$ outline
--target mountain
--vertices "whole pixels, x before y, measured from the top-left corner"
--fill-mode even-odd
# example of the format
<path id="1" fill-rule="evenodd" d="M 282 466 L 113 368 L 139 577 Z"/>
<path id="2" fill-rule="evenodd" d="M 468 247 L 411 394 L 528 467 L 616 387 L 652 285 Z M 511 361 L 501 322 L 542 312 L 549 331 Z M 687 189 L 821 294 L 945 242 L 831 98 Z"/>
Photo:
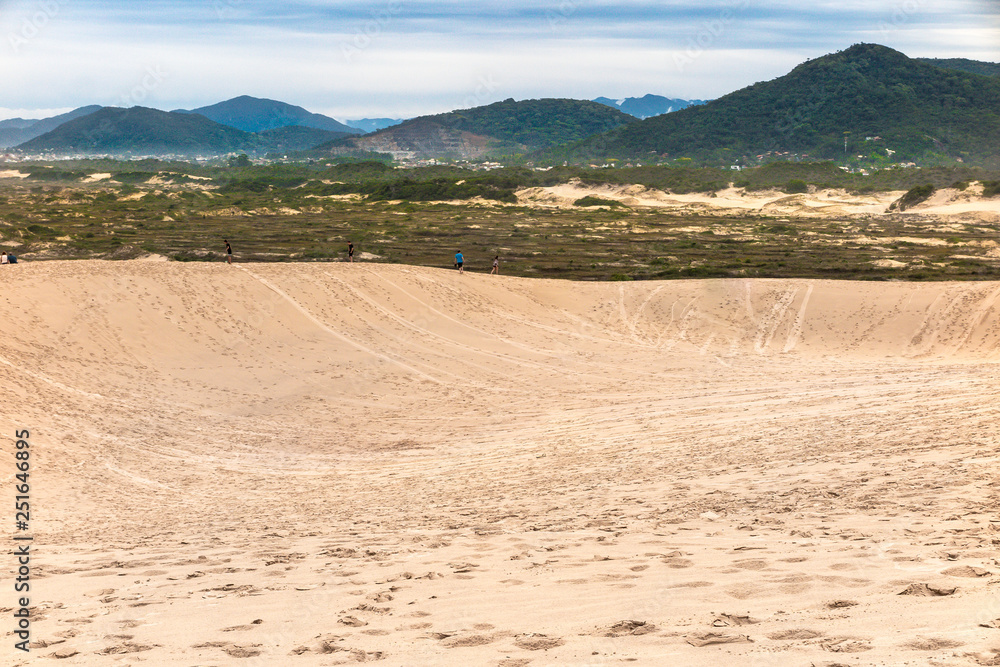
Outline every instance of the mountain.
<path id="1" fill-rule="evenodd" d="M 215 122 L 198 114 L 168 112 L 142 107 L 123 108 L 104 107 L 88 115 L 65 122 L 54 129 L 17 146 L 19 150 L 31 152 L 50 151 L 63 154 L 83 153 L 96 154 L 149 154 L 210 155 L 246 150 L 257 142 L 254 135 Z"/>
<path id="2" fill-rule="evenodd" d="M 220 103 L 191 110 L 177 110 L 178 113 L 190 113 L 199 114 L 218 123 L 247 132 L 259 132 L 289 126 L 301 126 L 350 134 L 359 134 L 360 130 L 350 127 L 324 115 L 312 113 L 301 107 L 274 100 L 256 98 L 244 95 Z"/>
<path id="3" fill-rule="evenodd" d="M 672 99 L 657 95 L 647 94 L 640 98 L 633 97 L 615 100 L 604 97 L 599 97 L 592 101 L 612 107 L 637 118 L 643 119 L 675 111 L 695 105 L 704 104 L 705 100 L 694 100 Z"/>
<path id="4" fill-rule="evenodd" d="M 0 122 L 0 148 L 6 148 L 16 146 L 48 132 L 68 121 L 93 113 L 101 108 L 99 105 L 89 105 L 63 114 L 39 120 L 11 119 Z"/>
<path id="5" fill-rule="evenodd" d="M 942 59 L 928 58 L 918 58 L 919 61 L 945 69 L 953 69 L 981 75 L 992 76 L 1000 76 L 1000 63 L 985 62 L 961 58 Z"/>
<path id="6" fill-rule="evenodd" d="M 548 99 L 517 101 L 509 99 L 484 106 L 415 118 L 365 136 L 340 139 L 316 149 L 337 153 L 361 150 L 386 153 L 405 158 L 452 158 L 471 159 L 526 152 L 577 140 L 634 121 L 631 116 L 595 102 L 565 99 Z"/>
<path id="7" fill-rule="evenodd" d="M 284 127 L 259 132 L 253 135 L 256 139 L 256 145 L 249 151 L 261 153 L 284 153 L 307 150 L 319 145 L 344 136 L 344 133 L 302 126 L 286 126 Z"/>
<path id="8" fill-rule="evenodd" d="M 593 138 L 536 156 L 545 162 L 584 161 L 609 157 L 649 159 L 688 157 L 723 164 L 771 152 L 788 152 L 823 159 L 844 158 L 846 137 L 848 154 L 894 151 L 894 161 L 962 160 L 993 165 L 1000 154 L 1000 79 L 936 67 L 880 45 L 862 44 L 803 63 L 783 77 L 753 85 L 707 103 L 629 124 Z"/>
<path id="9" fill-rule="evenodd" d="M 32 119 L 15 118 L 11 119 L 7 119 L 0 121 L 0 129 L 25 129 L 38 122 L 38 119 Z"/>
<path id="10" fill-rule="evenodd" d="M 346 120 L 344 124 L 362 131 L 368 133 L 394 126 L 403 122 L 403 119 L 381 118 L 367 118 L 355 120 Z"/>

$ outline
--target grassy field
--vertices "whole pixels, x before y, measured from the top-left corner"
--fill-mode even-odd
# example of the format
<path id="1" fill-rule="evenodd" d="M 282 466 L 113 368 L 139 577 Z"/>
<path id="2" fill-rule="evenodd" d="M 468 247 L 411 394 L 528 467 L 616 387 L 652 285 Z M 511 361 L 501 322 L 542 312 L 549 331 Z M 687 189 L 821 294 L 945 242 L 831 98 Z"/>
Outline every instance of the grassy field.
<path id="1" fill-rule="evenodd" d="M 86 183 L 77 178 L 67 182 L 9 178 L 0 180 L 0 248 L 13 251 L 26 261 L 75 258 L 130 258 L 153 252 L 178 261 L 223 261 L 224 237 L 231 241 L 238 261 L 343 261 L 350 240 L 363 260 L 450 267 L 456 250 L 464 252 L 468 270 L 489 272 L 493 256 L 500 254 L 504 274 L 591 280 L 634 280 L 691 277 L 795 277 L 924 280 L 1000 279 L 1000 260 L 986 255 L 1000 231 L 996 225 L 978 224 L 943 225 L 908 215 L 887 216 L 876 220 L 679 216 L 652 209 L 610 208 L 543 209 L 504 204 L 367 201 L 356 195 L 323 196 L 299 187 L 276 187 L 257 192 L 209 189 L 188 178 L 174 183 Z"/>

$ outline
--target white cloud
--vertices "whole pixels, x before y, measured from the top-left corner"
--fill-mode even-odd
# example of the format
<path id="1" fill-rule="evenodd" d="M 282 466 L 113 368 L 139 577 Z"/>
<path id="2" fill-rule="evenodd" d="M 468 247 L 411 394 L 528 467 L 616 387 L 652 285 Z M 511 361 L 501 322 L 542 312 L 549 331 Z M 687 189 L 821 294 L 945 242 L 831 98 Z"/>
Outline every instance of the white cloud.
<path id="1" fill-rule="evenodd" d="M 142 104 L 166 109 L 206 105 L 241 94 L 278 99 L 339 117 L 410 116 L 507 98 L 626 96 L 654 93 L 678 97 L 713 98 L 748 84 L 782 75 L 801 62 L 863 41 L 885 44 L 911 55 L 999 60 L 995 4 L 979 0 L 821 0 L 807 5 L 789 0 L 764 3 L 748 0 L 594 2 L 585 0 L 491 2 L 419 0 L 384 0 L 378 3 L 297 0 L 281 3 L 252 0 L 151 0 L 133 3 L 57 0 L 22 0 L 6 3 L 0 13 L 0 65 L 5 71 L 5 103 L 30 109 L 70 108 L 87 104 Z"/>

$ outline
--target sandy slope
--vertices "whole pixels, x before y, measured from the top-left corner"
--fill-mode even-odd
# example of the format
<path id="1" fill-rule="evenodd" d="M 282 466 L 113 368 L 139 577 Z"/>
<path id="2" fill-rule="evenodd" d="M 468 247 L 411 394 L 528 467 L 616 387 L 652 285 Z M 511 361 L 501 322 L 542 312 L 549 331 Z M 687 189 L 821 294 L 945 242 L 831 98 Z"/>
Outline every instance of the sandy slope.
<path id="1" fill-rule="evenodd" d="M 4 484 L 0 504 L 13 508 L 13 432 L 32 430 L 34 641 L 30 659 L 13 650 L 10 586 L 0 593 L 4 665 L 61 659 L 59 664 L 328 665 L 378 660 L 384 665 L 1000 665 L 1000 583 L 996 413 L 1000 351 L 1000 285 L 873 283 L 773 280 L 571 283 L 366 264 L 244 265 L 92 261 L 28 263 L 0 270 L 4 324 L 0 360 L 6 381 L 0 400 Z"/>

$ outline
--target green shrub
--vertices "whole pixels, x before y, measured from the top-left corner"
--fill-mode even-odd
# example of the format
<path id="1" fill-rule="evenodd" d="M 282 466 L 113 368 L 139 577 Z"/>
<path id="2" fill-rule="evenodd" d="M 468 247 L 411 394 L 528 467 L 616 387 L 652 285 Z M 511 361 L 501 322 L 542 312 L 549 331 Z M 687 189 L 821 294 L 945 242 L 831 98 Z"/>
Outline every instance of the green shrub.
<path id="1" fill-rule="evenodd" d="M 935 192 L 935 187 L 931 183 L 913 187 L 889 207 L 890 211 L 898 209 L 901 212 L 926 200 Z"/>
<path id="2" fill-rule="evenodd" d="M 784 189 L 786 193 L 791 194 L 804 193 L 808 191 L 808 185 L 803 179 L 790 179 L 786 184 Z"/>
<path id="3" fill-rule="evenodd" d="M 51 228 L 38 224 L 32 224 L 27 227 L 27 231 L 36 236 L 42 238 L 53 238 L 57 236 L 58 232 Z"/>
<path id="4" fill-rule="evenodd" d="M 574 201 L 574 206 L 583 207 L 603 206 L 616 207 L 623 207 L 624 205 L 617 201 L 602 198 L 588 195 Z"/>

